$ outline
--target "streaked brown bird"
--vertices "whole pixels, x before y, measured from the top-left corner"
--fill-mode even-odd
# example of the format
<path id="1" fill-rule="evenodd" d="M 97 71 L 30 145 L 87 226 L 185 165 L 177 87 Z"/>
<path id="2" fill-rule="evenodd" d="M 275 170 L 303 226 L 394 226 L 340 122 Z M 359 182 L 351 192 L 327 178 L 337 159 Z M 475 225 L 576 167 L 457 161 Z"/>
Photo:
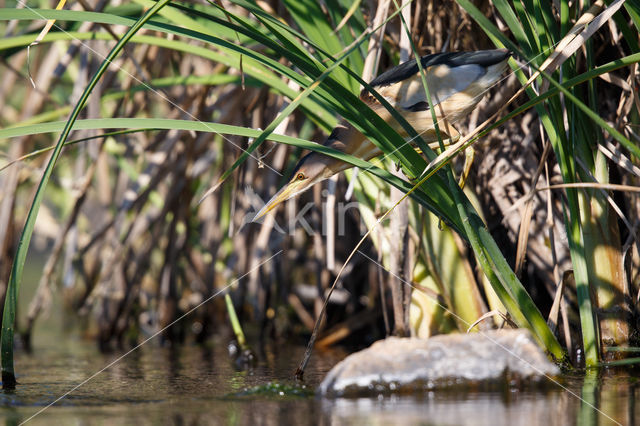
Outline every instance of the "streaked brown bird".
<path id="1" fill-rule="evenodd" d="M 460 136 L 453 126 L 472 111 L 486 92 L 500 77 L 507 67 L 507 61 L 511 54 L 505 49 L 431 54 L 420 58 L 440 129 L 445 131 L 444 138 L 454 138 Z M 416 60 L 414 59 L 388 70 L 373 80 L 370 85 L 395 108 L 427 143 L 437 140 L 431 113 Z M 289 182 L 275 194 L 257 214 L 253 220 L 259 219 L 280 204 L 339 172 L 352 167 L 349 163 L 312 151 L 299 161 Z M 341 124 L 335 128 L 323 145 L 368 161 L 382 154 L 381 150 L 350 124 Z M 402 136 L 407 137 L 407 133 L 384 106 L 365 89 L 359 97 Z"/>

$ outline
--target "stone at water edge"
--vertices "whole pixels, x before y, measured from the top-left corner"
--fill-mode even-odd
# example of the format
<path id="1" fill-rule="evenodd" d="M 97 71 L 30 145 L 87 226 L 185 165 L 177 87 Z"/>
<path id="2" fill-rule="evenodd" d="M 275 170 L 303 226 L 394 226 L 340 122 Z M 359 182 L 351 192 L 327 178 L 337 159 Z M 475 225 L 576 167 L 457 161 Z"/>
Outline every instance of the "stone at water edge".
<path id="1" fill-rule="evenodd" d="M 505 378 L 524 380 L 536 382 L 547 376 L 559 375 L 559 368 L 548 359 L 527 330 L 497 330 L 480 333 L 439 335 L 426 339 L 392 337 L 375 343 L 370 347 L 349 356 L 332 368 L 320 385 L 318 391 L 322 395 L 358 395 L 383 392 L 413 392 L 468 383 L 493 382 L 504 382 Z"/>

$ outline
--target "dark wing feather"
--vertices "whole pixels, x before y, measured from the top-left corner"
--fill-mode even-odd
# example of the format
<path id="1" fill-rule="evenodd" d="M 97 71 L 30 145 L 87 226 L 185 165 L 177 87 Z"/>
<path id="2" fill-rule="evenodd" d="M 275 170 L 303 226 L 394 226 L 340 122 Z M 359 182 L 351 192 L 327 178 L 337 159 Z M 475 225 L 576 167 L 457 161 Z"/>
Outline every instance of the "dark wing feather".
<path id="1" fill-rule="evenodd" d="M 495 50 L 489 50 L 470 52 L 460 52 L 432 54 L 421 57 L 421 63 L 423 68 L 444 64 L 452 68 L 463 65 L 478 65 L 486 67 L 496 64 L 503 61 L 508 58 L 511 54 L 507 49 L 497 49 Z M 401 81 L 405 80 L 418 73 L 418 66 L 416 60 L 413 59 L 388 70 L 371 81 L 370 85 L 374 87 L 385 86 Z"/>

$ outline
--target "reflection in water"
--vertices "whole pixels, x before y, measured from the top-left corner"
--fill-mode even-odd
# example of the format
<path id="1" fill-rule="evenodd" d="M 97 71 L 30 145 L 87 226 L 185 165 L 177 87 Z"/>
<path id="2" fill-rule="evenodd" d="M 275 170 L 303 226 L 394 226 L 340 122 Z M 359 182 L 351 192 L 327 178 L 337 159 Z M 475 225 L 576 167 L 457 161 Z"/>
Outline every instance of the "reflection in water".
<path id="1" fill-rule="evenodd" d="M 640 377 L 636 371 L 635 377 L 630 374 L 630 370 L 620 369 L 608 369 L 598 372 L 589 372 L 583 379 L 581 396 L 582 400 L 578 416 L 578 424 L 611 424 L 636 425 L 640 412 L 636 406 L 637 394 L 637 389 L 640 383 Z"/>
<path id="2" fill-rule="evenodd" d="M 288 395 L 266 392 L 238 394 L 243 391 L 274 382 L 295 386 L 292 376 L 304 348 L 284 345 L 266 349 L 252 371 L 237 371 L 226 353 L 226 344 L 218 342 L 213 348 L 185 347 L 170 349 L 146 346 L 126 358 L 33 419 L 28 424 L 146 425 L 165 424 L 226 424 L 249 425 L 324 424 L 331 425 L 354 424 L 513 425 L 619 424 L 632 426 L 640 415 L 637 403 L 639 378 L 624 370 L 608 371 L 585 377 L 562 377 L 563 387 L 554 384 L 540 391 L 449 392 L 438 391 L 419 396 L 391 396 L 351 399 L 324 399 L 300 396 L 300 392 Z M 18 354 L 16 367 L 20 384 L 14 392 L 0 393 L 0 412 L 6 424 L 19 424 L 122 354 L 97 354 L 93 345 L 71 340 L 67 346 L 52 344 L 45 347 L 36 347 L 32 355 Z M 325 374 L 345 354 L 334 352 L 316 352 L 305 374 L 306 386 L 314 388 Z"/>
<path id="3" fill-rule="evenodd" d="M 566 410 L 566 400 L 561 393 L 549 394 L 527 394 L 511 395 L 507 398 L 500 394 L 485 393 L 462 396 L 451 394 L 442 396 L 435 392 L 431 392 L 425 397 L 387 397 L 379 399 L 361 399 L 325 401 L 322 410 L 333 419 L 332 423 L 369 423 L 387 424 L 391 422 L 401 424 L 419 424 L 427 419 L 430 424 L 493 426 L 498 425 L 565 425 L 574 424 L 575 411 Z"/>

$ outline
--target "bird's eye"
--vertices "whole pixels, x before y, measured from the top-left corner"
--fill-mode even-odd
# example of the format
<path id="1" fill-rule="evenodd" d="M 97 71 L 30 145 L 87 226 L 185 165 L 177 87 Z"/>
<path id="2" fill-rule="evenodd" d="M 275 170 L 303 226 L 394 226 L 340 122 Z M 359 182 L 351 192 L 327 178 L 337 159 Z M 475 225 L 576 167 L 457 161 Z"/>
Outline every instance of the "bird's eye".
<path id="1" fill-rule="evenodd" d="M 305 175 L 302 173 L 298 173 L 296 177 L 297 180 L 303 180 L 305 179 Z"/>

